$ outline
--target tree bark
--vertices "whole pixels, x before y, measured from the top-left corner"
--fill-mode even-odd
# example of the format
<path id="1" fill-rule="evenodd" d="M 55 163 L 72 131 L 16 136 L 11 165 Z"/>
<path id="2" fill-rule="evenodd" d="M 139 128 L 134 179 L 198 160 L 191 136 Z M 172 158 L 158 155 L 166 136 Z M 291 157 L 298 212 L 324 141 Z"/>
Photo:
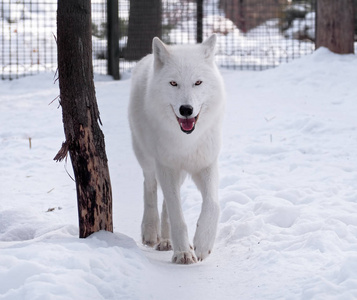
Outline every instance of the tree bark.
<path id="1" fill-rule="evenodd" d="M 354 53 L 354 4 L 353 0 L 317 0 L 317 11 L 316 34 L 316 49 L 323 46 L 336 53 L 343 54 Z"/>
<path id="2" fill-rule="evenodd" d="M 155 37 L 161 37 L 162 29 L 162 15 L 161 0 L 130 0 L 130 12 L 128 30 L 128 37 L 127 48 L 125 49 L 124 56 L 126 60 L 138 60 L 152 52 L 152 39 Z"/>
<path id="3" fill-rule="evenodd" d="M 63 144 L 61 149 L 54 159 L 58 161 L 64 159 L 69 151 L 75 176 L 77 195 L 79 222 L 79 237 L 84 238 L 97 231 L 102 230 L 113 231 L 112 218 L 112 196 L 110 179 L 105 149 L 104 136 L 99 126 L 99 112 L 96 100 L 93 78 L 91 29 L 91 1 L 85 0 L 59 0 L 57 12 L 58 76 L 59 74 L 60 102 L 62 108 L 64 129 L 66 140 Z"/>

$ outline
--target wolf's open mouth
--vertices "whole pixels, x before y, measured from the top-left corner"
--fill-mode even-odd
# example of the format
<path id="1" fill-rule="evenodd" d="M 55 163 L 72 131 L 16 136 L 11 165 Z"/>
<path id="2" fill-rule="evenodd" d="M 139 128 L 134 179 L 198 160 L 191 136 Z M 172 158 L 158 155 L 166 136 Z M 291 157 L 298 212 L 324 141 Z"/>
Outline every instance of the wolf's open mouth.
<path id="1" fill-rule="evenodd" d="M 196 125 L 199 115 L 199 113 L 196 117 L 192 118 L 180 118 L 176 116 L 178 122 L 180 126 L 181 130 L 187 134 L 189 134 L 193 132 L 195 128 L 195 123 Z"/>

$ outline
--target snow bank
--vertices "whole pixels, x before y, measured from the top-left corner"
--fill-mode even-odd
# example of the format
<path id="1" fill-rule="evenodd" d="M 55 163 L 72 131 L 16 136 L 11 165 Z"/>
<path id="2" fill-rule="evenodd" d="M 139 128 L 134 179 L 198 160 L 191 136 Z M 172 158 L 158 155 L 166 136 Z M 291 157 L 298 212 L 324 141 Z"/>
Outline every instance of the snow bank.
<path id="1" fill-rule="evenodd" d="M 71 226 L 63 226 L 63 227 L 26 243 L 14 243 L 1 250 L 0 262 L 2 267 L 0 275 L 1 286 L 0 291 L 3 295 L 2 299 L 135 299 L 141 297 L 141 290 L 137 287 L 150 280 L 149 269 L 150 265 L 133 240 L 123 235 L 104 232 L 97 233 L 85 240 L 78 239 L 76 227 Z M 127 287 L 130 280 L 131 285 Z"/>
<path id="2" fill-rule="evenodd" d="M 49 104 L 58 94 L 58 85 L 53 83 L 53 75 L 45 74 L 14 81 L 0 81 L 1 96 L 0 101 L 0 299 L 265 299 L 355 299 L 357 295 L 357 188 L 357 124 L 356 120 L 357 102 L 357 60 L 355 55 L 336 55 L 323 48 L 311 55 L 265 72 L 234 72 L 222 70 L 227 89 L 228 102 L 224 130 L 223 148 L 220 158 L 220 194 L 221 216 L 215 249 L 205 262 L 190 266 L 176 266 L 169 262 L 172 253 L 155 251 L 140 244 L 140 228 L 142 209 L 142 176 L 131 149 L 127 113 L 130 80 L 115 82 L 104 76 L 96 77 L 96 92 L 105 135 L 114 197 L 114 234 L 100 232 L 85 240 L 78 239 L 75 187 L 67 172 L 72 173 L 70 164 L 54 163 L 52 159 L 60 147 L 64 136 L 57 100 Z M 191 238 L 200 209 L 200 196 L 192 182 L 188 180 L 182 188 L 182 203 Z"/>

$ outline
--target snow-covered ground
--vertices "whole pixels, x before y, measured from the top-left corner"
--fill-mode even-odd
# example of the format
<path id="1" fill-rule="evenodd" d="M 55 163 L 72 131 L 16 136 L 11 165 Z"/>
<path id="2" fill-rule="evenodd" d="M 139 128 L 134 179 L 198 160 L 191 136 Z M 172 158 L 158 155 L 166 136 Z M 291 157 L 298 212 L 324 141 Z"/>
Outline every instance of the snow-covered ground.
<path id="1" fill-rule="evenodd" d="M 114 233 L 99 232 L 87 239 L 78 239 L 75 185 L 67 173 L 72 173 L 70 163 L 56 163 L 52 160 L 59 149 L 64 138 L 61 114 L 57 100 L 48 105 L 59 93 L 57 83 L 53 84 L 53 74 L 44 74 L 13 81 L 0 81 L 0 299 L 18 300 L 49 299 L 93 299 L 158 300 L 275 299 L 357 299 L 357 59 L 355 55 L 335 55 L 324 48 L 311 55 L 265 72 L 238 72 L 222 70 L 227 90 L 227 103 L 223 147 L 220 158 L 220 192 L 221 215 L 215 247 L 209 259 L 195 265 L 181 266 L 170 263 L 172 252 L 158 252 L 140 244 L 140 227 L 142 211 L 142 174 L 131 149 L 127 112 L 130 78 L 117 82 L 105 77 L 96 77 L 96 90 L 106 141 L 114 199 Z M 200 208 L 200 195 L 189 180 L 182 188 L 182 203 L 191 238 Z"/>

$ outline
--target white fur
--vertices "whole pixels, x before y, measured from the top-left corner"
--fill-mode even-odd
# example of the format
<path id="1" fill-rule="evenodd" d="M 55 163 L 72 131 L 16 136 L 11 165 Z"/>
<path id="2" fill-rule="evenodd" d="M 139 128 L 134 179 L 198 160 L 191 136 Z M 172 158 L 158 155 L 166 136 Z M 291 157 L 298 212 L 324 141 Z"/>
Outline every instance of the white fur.
<path id="1" fill-rule="evenodd" d="M 168 46 L 155 37 L 153 41 L 153 54 L 147 56 L 139 62 L 133 72 L 129 116 L 134 151 L 143 170 L 144 178 L 144 214 L 142 224 L 142 240 L 144 244 L 155 246 L 159 250 L 174 250 L 172 262 L 188 264 L 207 258 L 213 247 L 219 215 L 218 192 L 218 175 L 217 160 L 221 143 L 221 132 L 225 101 L 225 95 L 222 79 L 214 60 L 216 36 L 213 35 L 200 45 Z M 180 200 L 180 188 L 188 172 L 201 192 L 203 201 L 192 248 L 189 243 L 186 225 L 184 221 Z M 199 115 L 194 131 L 189 135 L 182 131 L 176 117 L 181 117 L 180 105 L 191 105 L 193 109 L 193 116 Z M 164 203 L 161 218 L 161 228 L 157 202 L 157 180 L 160 184 L 164 195 Z M 178 86 L 170 85 L 174 81 Z M 198 85 L 194 85 L 198 81 L 203 81 Z"/>

